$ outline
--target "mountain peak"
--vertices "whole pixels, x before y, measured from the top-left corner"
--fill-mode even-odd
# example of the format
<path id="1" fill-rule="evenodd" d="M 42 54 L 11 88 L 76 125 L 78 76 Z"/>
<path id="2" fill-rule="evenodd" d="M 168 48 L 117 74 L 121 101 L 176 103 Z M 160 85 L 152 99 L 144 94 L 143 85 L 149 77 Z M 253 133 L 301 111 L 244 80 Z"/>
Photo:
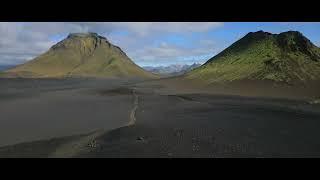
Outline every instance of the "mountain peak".
<path id="1" fill-rule="evenodd" d="M 107 38 L 98 34 L 99 33 L 91 32 L 88 32 L 84 33 L 69 33 L 69 34 L 66 39 L 78 39 L 89 38 L 98 39 L 108 42 Z"/>
<path id="2" fill-rule="evenodd" d="M 284 37 L 289 38 L 302 38 L 306 39 L 302 33 L 298 31 L 294 31 L 290 30 L 291 31 L 282 32 L 278 34 L 275 34 L 268 32 L 260 30 L 255 32 L 250 32 L 244 37 L 248 37 L 248 36 L 252 38 L 265 38 L 269 37 L 282 38 Z"/>
<path id="3" fill-rule="evenodd" d="M 252 46 L 257 46 L 257 44 L 266 43 L 265 41 L 274 42 L 276 43 L 278 47 L 279 47 L 284 51 L 300 52 L 309 56 L 311 56 L 313 60 L 319 59 L 318 55 L 314 53 L 314 51 L 318 51 L 316 46 L 307 38 L 300 32 L 298 31 L 290 31 L 282 32 L 278 34 L 274 34 L 260 30 L 261 31 L 254 32 L 250 32 L 238 41 L 228 48 L 227 47 L 227 52 L 232 51 L 241 51 L 251 47 Z"/>
<path id="4" fill-rule="evenodd" d="M 278 44 L 283 50 L 288 51 L 297 52 L 301 52 L 304 54 L 308 55 L 311 59 L 315 61 L 319 61 L 320 58 L 319 53 L 319 49 L 307 38 L 301 33 L 297 31 L 286 31 L 288 32 L 284 32 L 277 35 L 277 40 Z"/>
<path id="5" fill-rule="evenodd" d="M 273 34 L 262 31 L 258 31 L 249 33 L 217 55 L 208 60 L 201 68 L 198 68 L 188 74 L 188 77 L 193 78 L 201 78 L 211 82 L 228 81 L 247 79 L 263 80 L 266 79 L 275 81 L 291 83 L 301 81 L 320 79 L 319 73 L 320 71 L 320 49 L 301 33 L 297 31 L 289 31 L 278 34 Z"/>
<path id="6" fill-rule="evenodd" d="M 301 32 L 297 31 L 290 30 L 290 31 L 283 32 L 278 35 L 290 35 L 299 36 L 303 36 L 303 34 Z"/>
<path id="7" fill-rule="evenodd" d="M 260 31 L 252 32 L 247 33 L 250 34 L 259 34 L 272 35 L 272 33 L 266 32 L 262 30 L 258 30 Z"/>
<path id="8" fill-rule="evenodd" d="M 71 33 L 64 39 L 51 47 L 48 51 L 28 62 L 7 71 L 8 75 L 23 77 L 68 77 L 72 76 L 107 77 L 131 77 L 154 78 L 157 76 L 145 71 L 134 63 L 121 49 L 121 48 L 108 42 L 106 38 L 95 33 L 90 32 L 88 33 Z"/>
<path id="9" fill-rule="evenodd" d="M 81 51 L 86 54 L 91 53 L 98 47 L 104 44 L 110 47 L 112 46 L 110 42 L 108 42 L 107 38 L 104 37 L 97 34 L 98 33 L 91 32 L 87 32 L 89 33 L 70 33 L 66 38 L 59 42 L 50 49 L 72 49 Z"/>
<path id="10" fill-rule="evenodd" d="M 105 37 L 101 36 L 94 32 L 87 32 L 85 33 L 70 33 L 67 38 L 83 38 L 83 37 L 85 38 L 92 37 L 106 39 Z"/>
<path id="11" fill-rule="evenodd" d="M 257 38 L 264 38 L 274 35 L 271 33 L 260 30 L 255 32 L 250 32 L 244 37 Z"/>
<path id="12" fill-rule="evenodd" d="M 310 42 L 301 32 L 297 31 L 286 31 L 288 32 L 283 32 L 279 34 L 277 34 L 277 38 L 280 39 L 288 41 L 297 41 L 306 42 Z"/>

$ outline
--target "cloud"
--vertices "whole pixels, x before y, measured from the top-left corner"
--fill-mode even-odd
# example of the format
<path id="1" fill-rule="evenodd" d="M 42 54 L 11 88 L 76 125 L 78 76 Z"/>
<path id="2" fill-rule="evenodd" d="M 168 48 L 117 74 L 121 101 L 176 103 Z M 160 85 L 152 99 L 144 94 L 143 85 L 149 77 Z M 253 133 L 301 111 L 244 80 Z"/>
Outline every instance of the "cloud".
<path id="1" fill-rule="evenodd" d="M 163 33 L 184 33 L 201 32 L 205 32 L 213 28 L 215 28 L 219 27 L 223 25 L 223 23 L 217 22 L 151 22 L 153 23 L 145 22 L 141 22 L 137 23 L 131 22 L 122 22 L 112 24 L 116 27 L 124 28 L 128 29 L 133 33 L 137 35 L 144 36 L 152 34 Z"/>
<path id="2" fill-rule="evenodd" d="M 314 45 L 315 45 L 320 48 L 320 40 L 316 40 L 314 43 Z"/>
<path id="3" fill-rule="evenodd" d="M 180 58 L 183 56 L 190 56 L 202 54 L 206 51 L 209 46 L 199 43 L 200 47 L 193 49 L 187 49 L 164 41 L 162 44 L 154 45 L 155 41 L 160 41 L 165 37 L 173 34 L 182 35 L 187 38 L 194 33 L 205 33 L 213 29 L 223 26 L 223 23 L 209 22 L 128 22 L 42 22 L 0 22 L 0 63 L 5 64 L 15 64 L 22 63 L 43 53 L 57 42 L 56 36 L 65 37 L 70 33 L 79 32 L 96 32 L 107 37 L 113 43 L 119 46 L 127 52 L 134 61 L 138 61 L 158 60 L 169 58 L 174 59 Z"/>
<path id="4" fill-rule="evenodd" d="M 223 49 L 213 40 L 204 39 L 196 42 L 195 47 L 186 47 L 170 44 L 166 42 L 162 42 L 155 46 L 146 46 L 140 49 L 128 54 L 132 58 L 137 60 L 137 63 L 142 66 L 149 65 L 156 65 L 181 64 L 191 64 L 195 62 L 199 63 L 203 63 Z"/>

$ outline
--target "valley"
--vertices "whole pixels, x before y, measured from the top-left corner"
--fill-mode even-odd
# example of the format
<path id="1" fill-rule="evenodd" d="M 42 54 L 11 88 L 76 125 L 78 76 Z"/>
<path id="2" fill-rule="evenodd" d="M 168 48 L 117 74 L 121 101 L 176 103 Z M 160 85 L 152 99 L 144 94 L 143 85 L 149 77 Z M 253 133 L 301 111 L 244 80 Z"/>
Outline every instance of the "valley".
<path id="1" fill-rule="evenodd" d="M 299 32 L 291 31 L 275 34 L 260 31 L 249 33 L 201 65 L 194 64 L 188 67 L 179 67 L 180 71 L 167 76 L 160 75 L 154 72 L 164 72 L 167 68 L 154 69 L 150 72 L 136 65 L 119 47 L 112 44 L 105 38 L 95 33 L 72 33 L 39 56 L 23 64 L 2 71 L 0 75 L 0 157 L 73 158 L 135 158 L 139 157 L 182 158 L 266 157 L 320 157 L 320 120 L 320 73 L 320 50 Z"/>
<path id="2" fill-rule="evenodd" d="M 15 95 L 1 101 L 1 140 L 0 157 L 166 157 L 289 157 L 319 157 L 319 144 L 316 137 L 320 137 L 318 129 L 320 116 L 320 106 L 311 104 L 303 99 L 296 99 L 265 97 L 253 97 L 234 95 L 224 95 L 199 91 L 185 86 L 181 86 L 186 92 L 182 93 L 177 86 L 175 90 L 164 81 L 144 80 L 137 80 L 101 79 L 88 81 L 79 79 L 75 80 L 55 80 L 23 80 L 25 85 L 32 85 L 48 84 L 45 89 L 39 88 L 35 91 L 35 87 L 24 91 L 16 91 Z M 19 85 L 20 90 L 22 82 L 10 83 L 5 86 L 10 87 L 10 92 Z M 0 93 L 4 93 L 4 85 Z"/>

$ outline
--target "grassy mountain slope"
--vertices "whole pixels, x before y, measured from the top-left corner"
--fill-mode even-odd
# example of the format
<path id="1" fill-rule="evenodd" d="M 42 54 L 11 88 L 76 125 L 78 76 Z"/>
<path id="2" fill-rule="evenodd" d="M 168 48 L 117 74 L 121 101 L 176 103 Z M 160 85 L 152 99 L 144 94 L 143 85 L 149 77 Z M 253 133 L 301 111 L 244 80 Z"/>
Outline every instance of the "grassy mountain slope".
<path id="1" fill-rule="evenodd" d="M 202 80 L 208 83 L 221 82 L 226 82 L 245 79 L 258 80 L 270 80 L 280 82 L 293 83 L 299 81 L 316 80 L 320 79 L 320 49 L 314 45 L 305 37 L 301 33 L 294 31 L 290 31 L 278 34 L 272 34 L 261 31 L 253 33 L 249 33 L 245 36 L 217 55 L 210 59 L 202 66 L 186 74 L 186 79 L 197 79 Z"/>
<path id="2" fill-rule="evenodd" d="M 80 76 L 105 77 L 133 77 L 154 78 L 156 76 L 144 70 L 132 62 L 130 59 L 120 48 L 109 43 L 105 37 L 100 36 L 95 33 L 74 33 L 76 34 L 71 34 L 65 39 L 53 46 L 45 53 L 26 63 L 6 71 L 6 74 L 13 76 L 26 77 L 57 77 Z"/>

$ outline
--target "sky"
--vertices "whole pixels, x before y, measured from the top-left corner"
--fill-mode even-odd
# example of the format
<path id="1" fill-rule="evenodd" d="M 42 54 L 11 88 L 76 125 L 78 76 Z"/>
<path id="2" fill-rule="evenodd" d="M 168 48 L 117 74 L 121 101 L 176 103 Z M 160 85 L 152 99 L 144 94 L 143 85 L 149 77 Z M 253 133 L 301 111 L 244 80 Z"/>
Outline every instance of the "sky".
<path id="1" fill-rule="evenodd" d="M 155 66 L 177 64 L 182 64 L 203 63 L 248 33 L 261 30 L 272 33 L 279 33 L 290 30 L 299 31 L 312 41 L 316 45 L 320 48 L 320 23 L 314 22 L 241 22 L 143 22 L 0 22 L 0 65 L 12 65 L 24 63 L 29 60 L 47 51 L 53 45 L 67 37 L 69 33 L 84 32 L 95 32 L 105 37 L 112 43 L 118 46 L 137 64 L 141 66 Z"/>

